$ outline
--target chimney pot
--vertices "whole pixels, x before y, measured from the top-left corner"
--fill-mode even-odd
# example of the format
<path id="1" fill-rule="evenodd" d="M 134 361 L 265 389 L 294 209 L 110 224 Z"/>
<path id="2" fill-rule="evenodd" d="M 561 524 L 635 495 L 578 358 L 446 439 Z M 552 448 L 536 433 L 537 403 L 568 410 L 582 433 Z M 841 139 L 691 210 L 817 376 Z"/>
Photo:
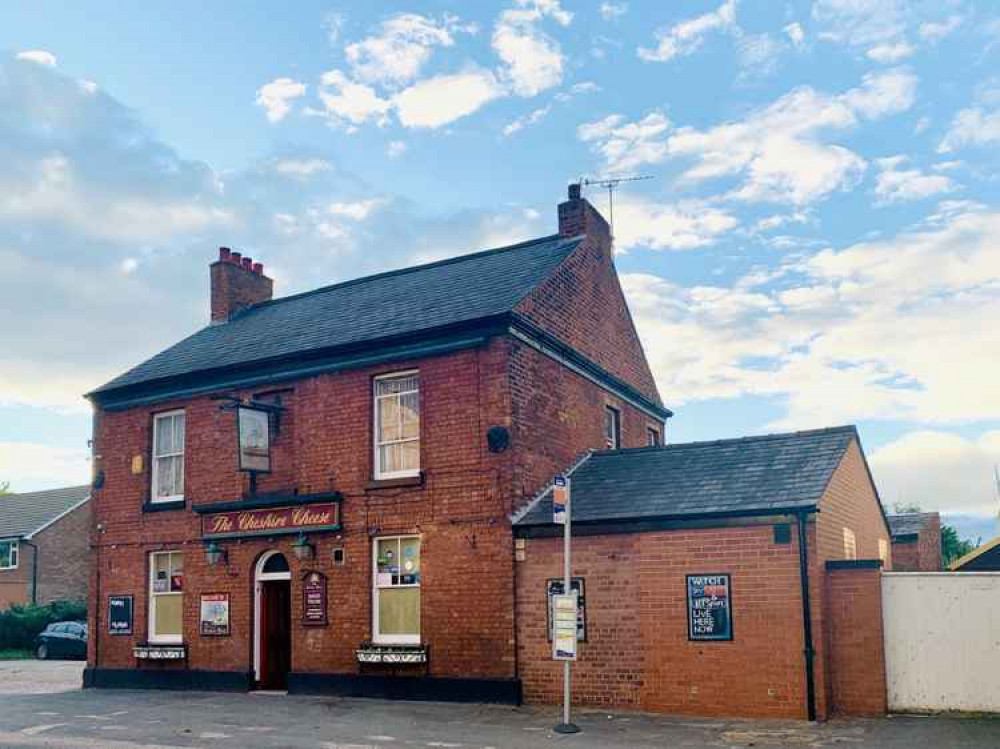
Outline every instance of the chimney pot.
<path id="1" fill-rule="evenodd" d="M 224 262 L 228 262 L 231 256 L 231 252 L 230 248 L 226 247 L 219 247 L 219 260 Z"/>
<path id="2" fill-rule="evenodd" d="M 244 270 L 248 271 L 252 271 L 252 266 L 253 262 L 251 257 L 243 256 L 241 262 L 242 266 Z"/>
<path id="3" fill-rule="evenodd" d="M 235 264 L 239 265 L 241 262 L 241 253 L 236 251 L 232 251 L 230 255 L 230 260 Z"/>
<path id="4" fill-rule="evenodd" d="M 572 201 L 581 199 L 581 183 L 571 183 L 568 187 L 568 199 Z"/>
<path id="5" fill-rule="evenodd" d="M 254 263 L 253 259 L 229 248 L 220 248 L 220 262 L 210 262 L 211 324 L 224 324 L 236 314 L 248 307 L 273 299 L 273 280 L 264 275 L 263 263 Z"/>
<path id="6" fill-rule="evenodd" d="M 263 264 L 259 262 L 253 264 L 252 270 L 254 274 L 259 275 L 263 275 Z"/>

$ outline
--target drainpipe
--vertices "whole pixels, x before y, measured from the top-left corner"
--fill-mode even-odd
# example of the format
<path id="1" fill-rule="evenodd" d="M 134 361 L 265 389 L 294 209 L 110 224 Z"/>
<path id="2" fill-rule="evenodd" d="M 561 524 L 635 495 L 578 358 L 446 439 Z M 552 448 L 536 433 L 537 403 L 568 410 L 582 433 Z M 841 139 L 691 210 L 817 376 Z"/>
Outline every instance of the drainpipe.
<path id="1" fill-rule="evenodd" d="M 26 539 L 21 539 L 19 543 L 27 546 L 31 548 L 33 552 L 32 576 L 31 589 L 31 602 L 33 606 L 37 604 L 38 561 L 39 551 L 38 546 L 34 543 Z"/>
<path id="2" fill-rule="evenodd" d="M 807 698 L 807 715 L 809 721 L 816 721 L 816 707 L 814 661 L 815 652 L 813 647 L 812 622 L 808 568 L 808 552 L 806 526 L 807 512 L 801 512 L 796 515 L 798 532 L 801 597 L 803 610 L 803 623 L 805 670 Z"/>

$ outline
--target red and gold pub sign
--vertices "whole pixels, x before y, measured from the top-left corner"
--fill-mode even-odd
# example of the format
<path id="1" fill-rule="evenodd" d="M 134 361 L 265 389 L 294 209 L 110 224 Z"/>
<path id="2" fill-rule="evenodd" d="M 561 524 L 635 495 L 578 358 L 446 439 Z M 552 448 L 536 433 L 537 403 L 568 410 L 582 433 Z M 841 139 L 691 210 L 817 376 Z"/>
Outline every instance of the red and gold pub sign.
<path id="1" fill-rule="evenodd" d="M 252 536 L 264 536 L 325 531 L 336 531 L 341 529 L 340 503 L 336 501 L 287 507 L 263 508 L 216 512 L 206 511 L 201 518 L 203 539 L 238 538 Z"/>

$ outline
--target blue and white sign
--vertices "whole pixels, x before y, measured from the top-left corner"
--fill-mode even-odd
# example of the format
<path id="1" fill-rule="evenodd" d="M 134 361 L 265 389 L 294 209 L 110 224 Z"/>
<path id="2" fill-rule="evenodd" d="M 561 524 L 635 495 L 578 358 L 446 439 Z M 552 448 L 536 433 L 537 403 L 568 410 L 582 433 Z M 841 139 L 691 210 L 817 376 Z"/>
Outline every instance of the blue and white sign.
<path id="1" fill-rule="evenodd" d="M 570 500 L 570 481 L 565 475 L 556 475 L 553 484 L 553 523 L 566 525 L 567 512 Z"/>

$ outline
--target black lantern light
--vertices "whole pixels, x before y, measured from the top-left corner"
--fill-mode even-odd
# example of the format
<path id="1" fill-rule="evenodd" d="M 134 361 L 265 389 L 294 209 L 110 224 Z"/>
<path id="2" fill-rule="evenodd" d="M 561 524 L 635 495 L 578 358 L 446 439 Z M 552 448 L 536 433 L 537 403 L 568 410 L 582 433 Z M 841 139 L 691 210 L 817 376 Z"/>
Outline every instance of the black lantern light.
<path id="1" fill-rule="evenodd" d="M 305 533 L 300 533 L 292 547 L 294 555 L 300 560 L 307 560 L 312 559 L 315 553 L 315 547 L 309 543 L 308 539 Z"/>
<path id="2" fill-rule="evenodd" d="M 206 560 L 209 566 L 215 566 L 221 562 L 224 562 L 227 558 L 227 552 L 214 541 L 211 541 L 206 545 L 205 550 Z"/>

